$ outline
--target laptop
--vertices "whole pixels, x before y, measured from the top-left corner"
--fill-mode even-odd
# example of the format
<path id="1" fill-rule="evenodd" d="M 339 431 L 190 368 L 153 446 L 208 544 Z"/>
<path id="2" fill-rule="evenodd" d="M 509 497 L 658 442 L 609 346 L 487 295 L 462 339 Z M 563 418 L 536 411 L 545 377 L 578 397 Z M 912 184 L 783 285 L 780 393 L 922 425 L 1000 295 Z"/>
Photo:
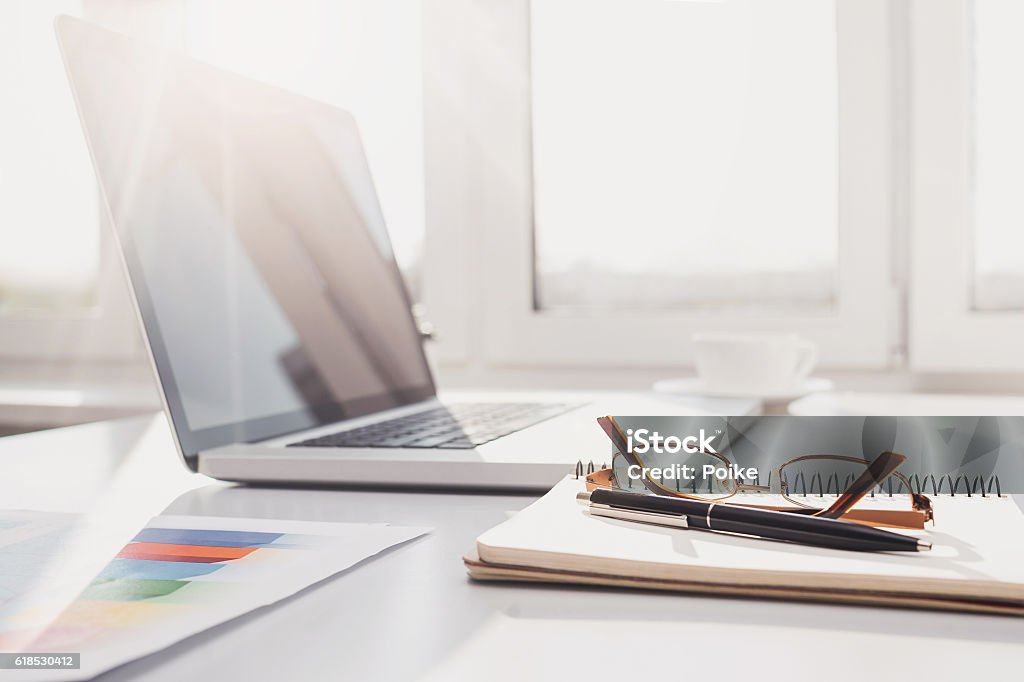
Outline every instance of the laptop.
<path id="1" fill-rule="evenodd" d="M 178 450 L 189 468 L 221 479 L 259 483 L 522 488 L 547 488 L 575 467 L 577 460 L 607 460 L 610 450 L 594 418 L 603 414 L 662 414 L 680 411 L 679 405 L 637 395 L 596 403 L 575 395 L 491 395 L 440 401 L 403 281 L 394 257 L 355 120 L 348 112 L 233 74 L 70 17 L 60 17 L 55 24 L 68 75 Z"/>

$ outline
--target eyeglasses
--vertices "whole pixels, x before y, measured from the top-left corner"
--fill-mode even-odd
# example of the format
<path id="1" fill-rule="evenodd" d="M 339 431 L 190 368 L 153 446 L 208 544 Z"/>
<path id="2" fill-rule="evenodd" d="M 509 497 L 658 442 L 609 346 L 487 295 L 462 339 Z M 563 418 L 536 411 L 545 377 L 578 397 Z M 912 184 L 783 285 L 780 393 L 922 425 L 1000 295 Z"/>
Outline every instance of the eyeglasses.
<path id="1" fill-rule="evenodd" d="M 925 523 L 935 520 L 931 500 L 923 494 L 914 492 L 908 479 L 896 470 L 906 459 L 904 455 L 889 451 L 881 452 L 873 461 L 843 455 L 827 454 L 804 455 L 791 459 L 769 472 L 766 485 L 746 483 L 738 476 L 736 464 L 723 454 L 709 451 L 686 455 L 685 463 L 676 454 L 671 466 L 655 457 L 646 457 L 631 449 L 621 429 L 612 417 L 601 417 L 597 421 L 613 443 L 619 457 L 613 459 L 613 467 L 587 475 L 587 489 L 602 487 L 629 489 L 637 481 L 649 492 L 658 495 L 722 502 L 729 504 L 846 520 L 870 525 L 903 528 L 923 528 Z M 894 499 L 900 506 L 909 495 L 909 509 L 896 508 L 891 505 L 875 508 L 857 504 L 878 488 L 900 497 Z M 730 499 L 741 492 L 777 495 L 779 504 L 758 504 L 753 496 L 744 496 L 744 500 Z M 678 475 L 683 464 L 696 474 L 712 470 L 713 475 L 683 477 Z"/>

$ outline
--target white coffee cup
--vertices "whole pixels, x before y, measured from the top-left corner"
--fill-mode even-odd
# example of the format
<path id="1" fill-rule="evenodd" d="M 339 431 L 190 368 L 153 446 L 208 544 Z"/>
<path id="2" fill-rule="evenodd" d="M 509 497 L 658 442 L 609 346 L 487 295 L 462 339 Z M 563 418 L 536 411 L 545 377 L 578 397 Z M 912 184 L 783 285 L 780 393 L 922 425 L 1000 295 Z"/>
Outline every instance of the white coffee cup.
<path id="1" fill-rule="evenodd" d="M 783 393 L 799 386 L 809 375 L 817 362 L 817 350 L 815 344 L 792 333 L 697 333 L 692 336 L 695 348 L 696 369 L 707 391 L 722 394 L 759 396 Z"/>

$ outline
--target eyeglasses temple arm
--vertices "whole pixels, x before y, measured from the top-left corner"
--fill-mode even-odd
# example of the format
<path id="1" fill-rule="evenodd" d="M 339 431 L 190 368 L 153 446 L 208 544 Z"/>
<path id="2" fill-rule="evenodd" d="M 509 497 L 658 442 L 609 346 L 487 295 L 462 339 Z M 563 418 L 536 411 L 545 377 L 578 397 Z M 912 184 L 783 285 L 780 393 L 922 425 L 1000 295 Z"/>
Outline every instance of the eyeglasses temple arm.
<path id="1" fill-rule="evenodd" d="M 865 470 L 829 508 L 814 515 L 826 518 L 838 518 L 846 513 L 874 488 L 891 475 L 906 459 L 904 455 L 890 451 L 884 451 L 870 463 Z"/>
<path id="2" fill-rule="evenodd" d="M 631 454 L 627 440 L 612 416 L 604 416 L 597 419 L 598 423 L 611 441 L 615 449 L 623 456 L 629 458 Z"/>

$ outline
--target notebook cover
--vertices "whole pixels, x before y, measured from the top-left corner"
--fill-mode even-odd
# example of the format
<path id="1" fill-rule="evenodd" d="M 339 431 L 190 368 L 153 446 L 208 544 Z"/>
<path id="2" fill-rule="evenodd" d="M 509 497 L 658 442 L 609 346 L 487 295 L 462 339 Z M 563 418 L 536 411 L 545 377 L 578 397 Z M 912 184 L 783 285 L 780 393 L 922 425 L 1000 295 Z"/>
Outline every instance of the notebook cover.
<path id="1" fill-rule="evenodd" d="M 574 571 L 556 571 L 518 566 L 492 564 L 479 559 L 474 548 L 462 558 L 472 580 L 491 582 L 524 582 L 579 585 L 675 592 L 705 596 L 748 597 L 780 600 L 861 605 L 979 613 L 993 615 L 1024 616 L 1024 605 L 995 603 L 865 591 L 824 591 L 791 587 L 757 587 L 731 586 L 693 581 L 653 579 L 623 576 L 618 577 Z"/>

